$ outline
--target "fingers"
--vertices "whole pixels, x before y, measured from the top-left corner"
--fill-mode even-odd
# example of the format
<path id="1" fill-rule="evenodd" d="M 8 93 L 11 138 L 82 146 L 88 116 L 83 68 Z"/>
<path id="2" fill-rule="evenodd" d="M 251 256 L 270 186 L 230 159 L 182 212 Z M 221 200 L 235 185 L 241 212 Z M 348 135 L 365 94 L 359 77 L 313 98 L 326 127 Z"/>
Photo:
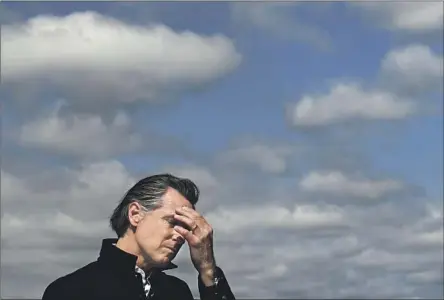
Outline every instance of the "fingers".
<path id="1" fill-rule="evenodd" d="M 206 221 L 199 213 L 192 209 L 187 207 L 183 207 L 176 209 L 176 213 L 173 218 L 178 221 L 184 225 L 184 227 L 180 226 L 175 226 L 174 229 L 186 239 L 190 244 L 195 246 L 205 242 L 212 239 L 213 231 L 212 227 Z"/>
<path id="2" fill-rule="evenodd" d="M 200 229 L 206 227 L 207 223 L 206 221 L 199 213 L 192 209 L 187 207 L 176 208 L 176 213 L 174 217 L 175 219 L 184 223 L 187 225 L 189 230 L 193 231 L 198 228 Z"/>
<path id="3" fill-rule="evenodd" d="M 196 211 L 195 210 L 185 206 L 176 209 L 176 213 L 181 215 L 189 217 L 190 219 L 194 219 L 201 218 L 201 215 Z"/>
<path id="4" fill-rule="evenodd" d="M 196 222 L 192 219 L 186 216 L 175 214 L 174 217 L 176 220 L 181 222 L 185 224 L 187 228 L 191 231 L 193 231 L 197 226 Z"/>
<path id="5" fill-rule="evenodd" d="M 178 225 L 174 226 L 174 230 L 175 230 L 184 237 L 185 237 L 185 238 L 191 234 L 192 233 L 188 230 L 180 226 L 176 226 Z"/>
<path id="6" fill-rule="evenodd" d="M 185 238 L 188 242 L 188 243 L 193 244 L 198 242 L 198 240 L 196 236 L 194 236 L 192 232 L 180 226 L 174 226 L 174 230 L 176 231 Z"/>

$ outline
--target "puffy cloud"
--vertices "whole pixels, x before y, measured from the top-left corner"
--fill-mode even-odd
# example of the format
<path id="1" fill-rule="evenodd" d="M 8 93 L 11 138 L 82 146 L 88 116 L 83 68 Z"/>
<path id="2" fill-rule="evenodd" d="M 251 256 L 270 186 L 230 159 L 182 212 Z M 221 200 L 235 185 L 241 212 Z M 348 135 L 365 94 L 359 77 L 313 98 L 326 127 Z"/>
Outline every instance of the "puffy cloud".
<path id="1" fill-rule="evenodd" d="M 316 127 L 360 120 L 370 121 L 379 120 L 400 120 L 424 111 L 425 104 L 420 102 L 416 97 L 422 93 L 442 91 L 443 71 L 443 56 L 435 53 L 427 46 L 419 44 L 411 44 L 406 46 L 394 48 L 382 58 L 377 86 L 372 88 L 365 88 L 357 82 L 340 82 L 333 85 L 327 93 L 309 93 L 302 96 L 298 101 L 288 104 L 286 112 L 289 123 L 296 127 Z"/>
<path id="2" fill-rule="evenodd" d="M 36 234 L 36 238 L 31 242 L 33 246 L 44 246 L 46 242 L 51 241 L 51 236 L 56 236 L 65 235 L 71 237 L 82 237 L 87 238 L 96 237 L 105 234 L 109 234 L 108 225 L 107 220 L 101 220 L 84 222 L 64 213 L 59 212 L 55 212 L 46 216 L 36 216 L 30 215 L 25 218 L 13 215 L 14 214 L 5 213 L 2 219 L 2 223 L 5 229 L 2 233 L 2 239 L 4 240 L 6 248 L 13 247 L 26 247 L 30 241 L 29 239 L 24 240 L 13 238 L 19 236 L 30 234 L 33 230 Z"/>
<path id="3" fill-rule="evenodd" d="M 211 213 L 206 215 L 216 229 L 228 233 L 244 230 L 251 230 L 252 228 L 264 230 L 272 228 L 285 228 L 297 230 L 319 230 L 323 228 L 331 228 L 337 226 L 341 227 L 346 225 L 345 217 L 339 208 L 331 207 L 324 208 L 315 206 L 304 205 L 296 206 L 293 211 L 286 208 L 273 205 L 264 205 L 262 206 L 256 206 L 234 207 L 231 209 L 225 209 L 221 208 Z"/>
<path id="4" fill-rule="evenodd" d="M 293 147 L 285 146 L 274 146 L 258 143 L 239 145 L 222 153 L 218 158 L 219 164 L 229 164 L 234 167 L 247 166 L 257 167 L 260 170 L 267 173 L 281 173 L 285 171 L 287 167 L 287 159 L 297 150 Z"/>
<path id="5" fill-rule="evenodd" d="M 217 187 L 219 183 L 218 180 L 212 172 L 212 171 L 207 168 L 201 166 L 193 165 L 187 165 L 179 167 L 175 166 L 171 166 L 165 167 L 165 171 L 173 174 L 180 177 L 187 178 L 193 181 L 198 185 L 200 189 L 211 188 Z"/>
<path id="6" fill-rule="evenodd" d="M 394 120 L 401 119 L 411 115 L 415 112 L 416 106 L 414 102 L 402 99 L 392 93 L 380 90 L 375 90 L 365 91 L 359 84 L 351 83 L 340 83 L 331 88 L 328 94 L 320 95 L 304 95 L 298 102 L 288 105 L 287 110 L 287 115 L 290 123 L 294 126 L 320 126 L 344 122 L 344 121 L 361 119 L 366 120 L 373 120 L 377 119 Z"/>
<path id="7" fill-rule="evenodd" d="M 200 87 L 226 75 L 239 65 L 241 57 L 230 40 L 220 35 L 206 37 L 187 31 L 178 33 L 163 25 L 143 26 L 130 25 L 94 12 L 87 11 L 73 13 L 64 17 L 45 15 L 36 16 L 24 23 L 2 26 L 2 79 L 5 84 L 11 83 L 22 84 L 26 82 L 63 90 L 64 95 L 77 97 L 67 97 L 79 105 L 91 107 L 99 102 L 108 106 L 113 103 L 131 103 L 139 100 L 148 101 L 160 101 L 175 96 L 179 92 Z"/>
<path id="8" fill-rule="evenodd" d="M 413 283 L 420 283 L 418 284 L 425 283 L 438 283 L 443 281 L 443 271 L 441 270 L 429 270 L 427 271 L 412 273 L 407 276 L 407 280 L 412 282 Z"/>
<path id="9" fill-rule="evenodd" d="M 443 80 L 443 56 L 433 52 L 428 46 L 417 44 L 412 44 L 404 47 L 399 47 L 392 50 L 383 58 L 381 66 L 382 79 L 390 84 L 395 86 L 400 93 L 403 90 L 408 92 L 434 90 L 437 88 L 442 90 Z"/>
<path id="10" fill-rule="evenodd" d="M 312 171 L 299 181 L 300 187 L 304 190 L 312 192 L 319 192 L 331 194 L 337 194 L 342 196 L 346 196 L 370 198 L 376 199 L 381 197 L 387 193 L 400 190 L 403 188 L 403 184 L 398 181 L 389 179 L 383 180 L 373 180 L 362 178 L 353 178 L 345 175 L 339 171 Z"/>
<path id="11" fill-rule="evenodd" d="M 125 191 L 135 182 L 134 178 L 130 175 L 123 164 L 117 161 L 105 161 L 85 164 L 79 169 L 56 169 L 49 171 L 52 176 L 44 176 L 43 181 L 36 178 L 45 174 L 36 174 L 32 176 L 21 178 L 2 170 L 2 198 L 3 206 L 8 213 L 39 214 L 59 210 L 64 214 L 68 214 L 75 218 L 86 220 L 96 220 L 99 216 L 104 219 L 110 214 L 113 207 L 120 199 Z"/>
<path id="12" fill-rule="evenodd" d="M 439 1 L 432 2 L 434 1 L 403 2 L 399 1 L 389 2 L 369 2 L 359 1 L 349 5 L 357 6 L 375 17 L 377 21 L 381 22 L 383 26 L 392 30 L 396 30 L 414 33 L 421 33 L 443 29 L 443 3 Z"/>
<path id="13" fill-rule="evenodd" d="M 145 143 L 141 134 L 136 133 L 132 130 L 130 117 L 125 113 L 121 111 L 116 114 L 110 124 L 106 124 L 101 116 L 89 114 L 75 114 L 61 117 L 58 107 L 48 115 L 43 115 L 22 125 L 16 137 L 19 143 L 25 147 L 38 148 L 43 150 L 82 157 L 103 158 L 122 153 L 133 152 L 140 149 Z"/>

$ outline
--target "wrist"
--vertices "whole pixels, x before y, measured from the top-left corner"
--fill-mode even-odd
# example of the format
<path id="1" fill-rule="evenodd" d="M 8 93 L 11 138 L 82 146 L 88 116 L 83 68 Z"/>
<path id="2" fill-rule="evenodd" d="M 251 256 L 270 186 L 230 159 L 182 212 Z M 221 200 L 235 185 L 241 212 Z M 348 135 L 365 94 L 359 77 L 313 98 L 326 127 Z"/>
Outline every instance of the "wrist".
<path id="1" fill-rule="evenodd" d="M 199 275 L 201 279 L 205 286 L 209 287 L 214 285 L 216 276 L 216 267 L 215 265 L 211 265 L 201 269 L 199 272 Z"/>

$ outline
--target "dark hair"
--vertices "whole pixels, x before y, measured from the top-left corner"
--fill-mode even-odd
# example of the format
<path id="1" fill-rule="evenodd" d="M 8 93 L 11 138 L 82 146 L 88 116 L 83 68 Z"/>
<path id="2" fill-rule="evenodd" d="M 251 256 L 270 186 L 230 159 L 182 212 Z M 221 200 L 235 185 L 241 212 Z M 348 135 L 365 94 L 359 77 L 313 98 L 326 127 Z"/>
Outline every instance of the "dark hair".
<path id="1" fill-rule="evenodd" d="M 143 178 L 127 191 L 127 192 L 113 212 L 110 218 L 110 226 L 120 238 L 124 235 L 130 226 L 128 214 L 129 205 L 134 202 L 137 202 L 149 211 L 162 207 L 162 201 L 161 197 L 165 194 L 168 188 L 172 188 L 182 194 L 194 207 L 199 198 L 199 190 L 195 183 L 188 179 L 174 176 L 170 174 L 159 174 Z"/>

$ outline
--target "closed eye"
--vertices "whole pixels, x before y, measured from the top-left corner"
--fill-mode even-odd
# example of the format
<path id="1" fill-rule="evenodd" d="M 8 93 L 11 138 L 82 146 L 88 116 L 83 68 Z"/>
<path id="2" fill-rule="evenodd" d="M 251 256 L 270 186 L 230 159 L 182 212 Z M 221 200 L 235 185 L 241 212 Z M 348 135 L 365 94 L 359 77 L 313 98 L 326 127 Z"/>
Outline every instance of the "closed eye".
<path id="1" fill-rule="evenodd" d="M 179 226 L 184 228 L 188 230 L 189 230 L 189 226 L 182 222 L 175 219 L 171 216 L 166 216 L 162 218 L 171 226 L 169 227 Z"/>
<path id="2" fill-rule="evenodd" d="M 171 216 L 167 216 L 163 218 L 171 227 L 177 226 L 175 225 L 181 226 L 181 223 L 176 220 Z"/>
<path id="3" fill-rule="evenodd" d="M 173 226 L 179 225 L 179 222 L 175 220 L 169 220 L 168 222 L 171 226 L 175 227 Z"/>

